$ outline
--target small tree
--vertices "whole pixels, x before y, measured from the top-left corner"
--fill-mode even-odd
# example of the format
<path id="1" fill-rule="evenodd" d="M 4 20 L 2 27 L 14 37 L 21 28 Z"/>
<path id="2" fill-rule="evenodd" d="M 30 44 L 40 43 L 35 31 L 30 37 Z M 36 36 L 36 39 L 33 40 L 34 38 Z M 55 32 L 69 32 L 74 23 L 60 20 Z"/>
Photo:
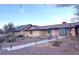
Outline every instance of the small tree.
<path id="1" fill-rule="evenodd" d="M 4 26 L 4 30 L 7 42 L 10 42 L 8 43 L 13 42 L 15 41 L 14 28 L 15 30 L 15 28 L 13 24 L 11 23 L 7 23 L 9 24 Z"/>
<path id="2" fill-rule="evenodd" d="M 8 33 L 8 26 L 6 25 L 4 25 L 4 33 Z"/>

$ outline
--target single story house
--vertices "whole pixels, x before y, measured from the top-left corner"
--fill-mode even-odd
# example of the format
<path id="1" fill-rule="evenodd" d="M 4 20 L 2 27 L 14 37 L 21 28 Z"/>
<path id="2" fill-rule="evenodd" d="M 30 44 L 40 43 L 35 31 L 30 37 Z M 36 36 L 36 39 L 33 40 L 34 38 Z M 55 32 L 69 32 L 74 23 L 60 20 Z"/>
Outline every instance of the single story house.
<path id="1" fill-rule="evenodd" d="M 79 22 L 72 23 L 68 23 L 64 22 L 61 24 L 51 25 L 43 26 L 39 26 L 30 24 L 26 25 L 18 26 L 15 28 L 15 35 L 22 35 L 26 37 L 38 37 L 41 36 L 39 37 L 43 36 L 41 37 L 48 36 L 64 36 L 69 35 L 70 32 L 72 36 L 79 36 Z"/>

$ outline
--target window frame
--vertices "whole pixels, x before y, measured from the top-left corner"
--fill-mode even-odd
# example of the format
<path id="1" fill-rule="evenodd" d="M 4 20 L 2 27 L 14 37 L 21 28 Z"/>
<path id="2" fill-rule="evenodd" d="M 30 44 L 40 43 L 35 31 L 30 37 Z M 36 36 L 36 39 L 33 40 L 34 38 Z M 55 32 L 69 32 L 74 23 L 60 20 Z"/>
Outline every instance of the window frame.
<path id="1" fill-rule="evenodd" d="M 59 31 L 59 35 L 66 35 L 66 28 L 60 28 Z"/>

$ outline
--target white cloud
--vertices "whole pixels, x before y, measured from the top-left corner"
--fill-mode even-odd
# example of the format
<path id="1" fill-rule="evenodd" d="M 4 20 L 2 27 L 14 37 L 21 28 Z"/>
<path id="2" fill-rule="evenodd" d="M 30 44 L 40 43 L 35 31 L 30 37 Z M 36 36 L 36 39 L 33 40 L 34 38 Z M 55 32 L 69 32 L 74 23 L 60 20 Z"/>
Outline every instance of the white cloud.
<path id="1" fill-rule="evenodd" d="M 20 10 L 21 14 L 24 14 L 24 9 L 22 7 Z"/>

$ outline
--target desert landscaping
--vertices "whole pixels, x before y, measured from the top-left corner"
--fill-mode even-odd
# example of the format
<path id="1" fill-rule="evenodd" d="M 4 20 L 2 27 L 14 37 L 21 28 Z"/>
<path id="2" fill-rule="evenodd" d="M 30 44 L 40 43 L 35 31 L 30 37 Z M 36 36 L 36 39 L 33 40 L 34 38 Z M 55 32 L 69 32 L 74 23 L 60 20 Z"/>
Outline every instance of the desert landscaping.
<path id="1" fill-rule="evenodd" d="M 43 43 L 34 45 L 29 47 L 25 47 L 23 48 L 10 51 L 4 50 L 0 50 L 0 55 L 78 55 L 79 53 L 79 41 L 77 40 L 71 40 L 68 38 L 65 38 L 58 40 L 61 41 L 60 46 L 54 46 L 52 45 L 52 41 L 51 41 L 47 43 Z M 21 45 L 25 43 L 25 39 L 23 42 L 23 40 L 18 43 L 15 42 L 11 44 L 15 45 L 13 46 L 19 45 L 17 44 Z M 6 43 L 5 42 L 4 46 L 7 47 L 10 45 Z"/>

